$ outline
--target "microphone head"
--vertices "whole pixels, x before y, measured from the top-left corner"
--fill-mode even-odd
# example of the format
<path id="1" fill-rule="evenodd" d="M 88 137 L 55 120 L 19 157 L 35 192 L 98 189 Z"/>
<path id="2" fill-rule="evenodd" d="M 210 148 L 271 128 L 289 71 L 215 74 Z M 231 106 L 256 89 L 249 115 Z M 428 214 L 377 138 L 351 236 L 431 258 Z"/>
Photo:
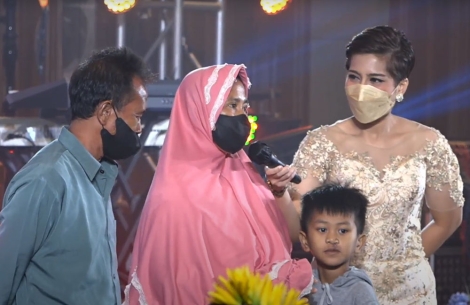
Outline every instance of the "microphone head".
<path id="1" fill-rule="evenodd" d="M 248 155 L 251 161 L 258 164 L 263 165 L 265 165 L 269 164 L 272 159 L 273 154 L 271 150 L 265 143 L 259 142 L 257 141 L 250 145 L 248 151 Z"/>
<path id="2" fill-rule="evenodd" d="M 251 161 L 260 165 L 264 165 L 273 168 L 279 166 L 286 166 L 284 163 L 277 159 L 277 158 L 272 152 L 270 148 L 265 143 L 259 142 L 255 142 L 249 146 L 248 151 L 248 155 Z M 302 180 L 300 176 L 296 174 L 290 181 L 298 185 Z"/>

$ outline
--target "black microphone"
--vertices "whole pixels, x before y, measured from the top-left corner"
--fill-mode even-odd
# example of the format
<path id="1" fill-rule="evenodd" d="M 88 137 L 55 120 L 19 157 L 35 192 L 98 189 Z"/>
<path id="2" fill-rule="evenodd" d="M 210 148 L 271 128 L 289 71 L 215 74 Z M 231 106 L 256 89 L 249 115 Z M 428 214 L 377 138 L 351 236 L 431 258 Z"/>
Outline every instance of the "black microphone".
<path id="1" fill-rule="evenodd" d="M 279 166 L 287 166 L 283 162 L 278 159 L 272 152 L 268 145 L 264 143 L 260 142 L 255 142 L 250 145 L 248 151 L 248 155 L 252 162 L 262 165 L 268 166 L 269 168 L 273 168 Z M 299 184 L 301 181 L 301 177 L 296 174 L 291 180 L 292 183 Z"/>

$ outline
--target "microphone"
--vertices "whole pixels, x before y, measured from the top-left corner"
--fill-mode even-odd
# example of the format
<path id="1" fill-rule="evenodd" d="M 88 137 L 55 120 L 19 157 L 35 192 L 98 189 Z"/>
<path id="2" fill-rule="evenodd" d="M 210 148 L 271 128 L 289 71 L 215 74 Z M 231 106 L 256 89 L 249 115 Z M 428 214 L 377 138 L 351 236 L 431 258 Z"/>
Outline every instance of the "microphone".
<path id="1" fill-rule="evenodd" d="M 262 165 L 268 166 L 269 168 L 273 168 L 279 166 L 287 166 L 283 162 L 278 159 L 272 152 L 268 145 L 264 143 L 260 142 L 255 142 L 250 145 L 248 151 L 248 155 L 252 162 Z M 292 183 L 299 184 L 301 181 L 301 177 L 296 174 L 291 180 Z"/>

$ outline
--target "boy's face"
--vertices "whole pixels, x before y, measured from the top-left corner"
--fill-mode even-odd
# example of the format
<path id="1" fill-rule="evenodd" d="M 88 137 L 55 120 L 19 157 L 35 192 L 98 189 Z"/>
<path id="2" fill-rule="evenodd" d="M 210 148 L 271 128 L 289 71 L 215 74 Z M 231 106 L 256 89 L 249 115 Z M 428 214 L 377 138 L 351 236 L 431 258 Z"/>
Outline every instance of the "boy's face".
<path id="1" fill-rule="evenodd" d="M 300 238 L 301 244 L 304 251 L 309 252 L 314 256 L 318 264 L 329 269 L 335 269 L 343 267 L 348 268 L 350 260 L 353 256 L 355 252 L 359 251 L 363 245 L 366 237 L 363 235 L 358 236 L 355 222 L 355 218 L 353 214 L 345 216 L 343 215 L 331 215 L 324 213 L 314 212 L 310 220 L 308 228 L 308 232 L 300 232 Z"/>

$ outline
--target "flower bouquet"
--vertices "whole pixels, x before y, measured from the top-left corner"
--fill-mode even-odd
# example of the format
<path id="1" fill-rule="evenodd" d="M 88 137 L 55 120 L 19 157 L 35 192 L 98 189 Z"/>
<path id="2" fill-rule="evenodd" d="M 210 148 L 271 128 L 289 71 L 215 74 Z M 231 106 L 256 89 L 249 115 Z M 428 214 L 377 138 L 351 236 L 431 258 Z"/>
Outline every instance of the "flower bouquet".
<path id="1" fill-rule="evenodd" d="M 209 292 L 210 304 L 213 305 L 308 305 L 308 299 L 299 299 L 300 292 L 294 289 L 288 289 L 284 283 L 274 285 L 268 275 L 263 276 L 254 273 L 247 267 L 240 267 L 232 270 L 228 269 L 226 278 L 220 276 L 213 290 Z"/>
<path id="2" fill-rule="evenodd" d="M 454 293 L 449 300 L 448 305 L 467 305 L 470 303 L 470 299 L 468 294 L 464 293 Z"/>

